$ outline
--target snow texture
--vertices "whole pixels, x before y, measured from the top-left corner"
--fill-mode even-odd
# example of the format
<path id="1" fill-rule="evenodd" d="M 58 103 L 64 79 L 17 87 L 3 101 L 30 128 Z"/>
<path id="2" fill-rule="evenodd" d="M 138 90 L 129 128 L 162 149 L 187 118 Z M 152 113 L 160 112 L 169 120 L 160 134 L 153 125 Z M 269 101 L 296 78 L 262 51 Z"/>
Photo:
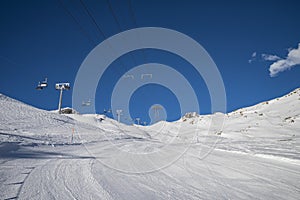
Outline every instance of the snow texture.
<path id="1" fill-rule="evenodd" d="M 0 199 L 299 199 L 300 193 L 300 140 L 300 89 L 296 89 L 287 95 L 249 107 L 240 109 L 227 114 L 199 115 L 194 113 L 188 114 L 175 122 L 159 122 L 151 126 L 128 126 L 101 115 L 87 114 L 89 115 L 72 114 L 60 115 L 56 113 L 35 108 L 0 94 Z M 223 116 L 225 120 L 222 131 L 209 126 L 214 115 Z M 165 163 L 163 167 L 152 170 L 154 166 Z M 149 156 L 158 151 L 158 157 Z M 176 159 L 172 160 L 173 155 Z"/>

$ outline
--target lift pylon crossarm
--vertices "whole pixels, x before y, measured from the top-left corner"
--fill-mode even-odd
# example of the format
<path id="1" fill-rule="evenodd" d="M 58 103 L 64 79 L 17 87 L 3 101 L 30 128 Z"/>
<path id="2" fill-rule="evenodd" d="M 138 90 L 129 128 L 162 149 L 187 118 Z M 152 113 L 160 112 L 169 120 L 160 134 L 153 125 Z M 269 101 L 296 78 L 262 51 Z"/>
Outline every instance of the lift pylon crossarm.
<path id="1" fill-rule="evenodd" d="M 65 90 L 69 90 L 70 88 L 70 83 L 57 83 L 55 86 L 56 90 L 61 90 L 61 89 Z"/>

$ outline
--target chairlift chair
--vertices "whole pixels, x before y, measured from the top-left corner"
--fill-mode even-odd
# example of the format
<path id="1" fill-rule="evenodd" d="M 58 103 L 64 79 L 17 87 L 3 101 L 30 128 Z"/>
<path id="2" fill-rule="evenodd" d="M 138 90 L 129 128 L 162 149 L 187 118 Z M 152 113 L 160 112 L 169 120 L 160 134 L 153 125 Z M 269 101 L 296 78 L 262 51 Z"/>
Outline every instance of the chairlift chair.
<path id="1" fill-rule="evenodd" d="M 41 90 L 48 86 L 47 79 L 46 77 L 45 80 L 41 82 L 39 82 L 37 87 L 36 88 L 37 90 Z"/>
<path id="2" fill-rule="evenodd" d="M 43 87 L 43 88 L 48 86 L 47 79 L 46 77 L 45 80 L 41 82 L 41 87 Z"/>
<path id="3" fill-rule="evenodd" d="M 90 106 L 91 104 L 91 100 L 89 100 L 85 102 L 85 101 L 82 102 L 82 106 Z"/>
<path id="4" fill-rule="evenodd" d="M 42 90 L 44 88 L 40 85 L 42 84 L 39 82 L 37 88 L 36 86 L 36 90 Z"/>

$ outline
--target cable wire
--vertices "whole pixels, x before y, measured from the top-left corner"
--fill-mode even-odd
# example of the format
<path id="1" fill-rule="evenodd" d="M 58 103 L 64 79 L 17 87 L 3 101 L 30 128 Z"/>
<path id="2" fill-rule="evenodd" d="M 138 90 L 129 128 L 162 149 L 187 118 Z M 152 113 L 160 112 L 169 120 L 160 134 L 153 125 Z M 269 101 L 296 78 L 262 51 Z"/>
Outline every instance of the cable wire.
<path id="1" fill-rule="evenodd" d="M 82 0 L 80 0 L 80 2 L 86 12 L 92 20 L 92 21 L 97 28 L 97 29 L 103 37 L 105 40 L 106 38 L 106 37 L 104 33 L 97 23 L 95 19 L 92 15 L 91 13 L 85 4 Z"/>
<path id="2" fill-rule="evenodd" d="M 132 5 L 131 0 L 126 1 L 128 2 L 129 9 L 130 15 L 133 21 L 135 28 L 139 28 L 138 27 L 134 11 Z M 147 61 L 147 57 L 145 52 L 146 51 L 142 50 L 143 60 L 144 58 L 144 63 L 148 63 L 145 61 Z M 138 38 L 140 38 L 139 36 L 141 35 L 138 35 Z"/>
<path id="3" fill-rule="evenodd" d="M 60 4 L 65 11 L 75 22 L 79 27 L 80 31 L 82 32 L 84 36 L 88 38 L 88 39 L 92 44 L 96 44 L 96 43 L 85 30 L 83 27 L 76 18 L 67 8 L 63 2 L 63 0 L 58 0 Z"/>
<path id="4" fill-rule="evenodd" d="M 110 11 L 111 12 L 114 19 L 118 26 L 119 32 L 123 31 L 122 30 L 122 28 L 120 24 L 114 11 L 110 2 L 110 0 L 106 0 L 107 3 Z M 131 54 L 129 54 L 133 61 L 136 66 L 137 64 L 137 63 L 133 55 Z"/>

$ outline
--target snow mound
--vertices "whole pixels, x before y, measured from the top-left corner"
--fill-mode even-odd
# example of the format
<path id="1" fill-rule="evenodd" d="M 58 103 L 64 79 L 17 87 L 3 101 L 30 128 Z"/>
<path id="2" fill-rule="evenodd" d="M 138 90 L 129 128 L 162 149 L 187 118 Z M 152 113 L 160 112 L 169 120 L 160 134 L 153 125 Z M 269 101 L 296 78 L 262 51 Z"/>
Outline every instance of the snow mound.
<path id="1" fill-rule="evenodd" d="M 17 141 L 30 140 L 34 142 L 50 143 L 48 142 L 62 143 L 69 142 L 71 136 L 75 134 L 75 132 L 81 132 L 86 134 L 91 133 L 99 132 L 102 130 L 97 127 L 88 125 L 77 121 L 70 117 L 65 115 L 61 115 L 57 113 L 43 110 L 36 108 L 13 99 L 2 94 L 0 94 L 0 108 L 1 106 L 0 119 L 1 122 L 0 127 L 0 141 Z"/>
<path id="2" fill-rule="evenodd" d="M 6 132 L 12 132 L 10 131 L 19 132 L 31 132 L 31 133 L 44 131 L 50 128 L 52 132 L 53 129 L 58 130 L 62 127 L 67 127 L 69 128 L 74 125 L 74 120 L 66 116 L 60 115 L 39 109 L 25 104 L 21 102 L 8 97 L 0 93 L 0 103 L 1 109 L 0 122 L 1 120 L 0 130 Z"/>
<path id="3" fill-rule="evenodd" d="M 247 133 L 250 129 L 254 129 L 257 131 L 250 131 L 258 137 L 273 137 L 277 135 L 289 137 L 290 136 L 300 136 L 300 98 L 300 87 L 288 94 L 278 98 L 271 100 L 263 102 L 253 106 L 240 109 L 230 113 L 227 116 L 227 121 L 225 130 L 228 132 L 238 131 Z M 264 133 L 259 135 L 257 134 L 259 133 L 258 129 L 264 129 Z"/>

